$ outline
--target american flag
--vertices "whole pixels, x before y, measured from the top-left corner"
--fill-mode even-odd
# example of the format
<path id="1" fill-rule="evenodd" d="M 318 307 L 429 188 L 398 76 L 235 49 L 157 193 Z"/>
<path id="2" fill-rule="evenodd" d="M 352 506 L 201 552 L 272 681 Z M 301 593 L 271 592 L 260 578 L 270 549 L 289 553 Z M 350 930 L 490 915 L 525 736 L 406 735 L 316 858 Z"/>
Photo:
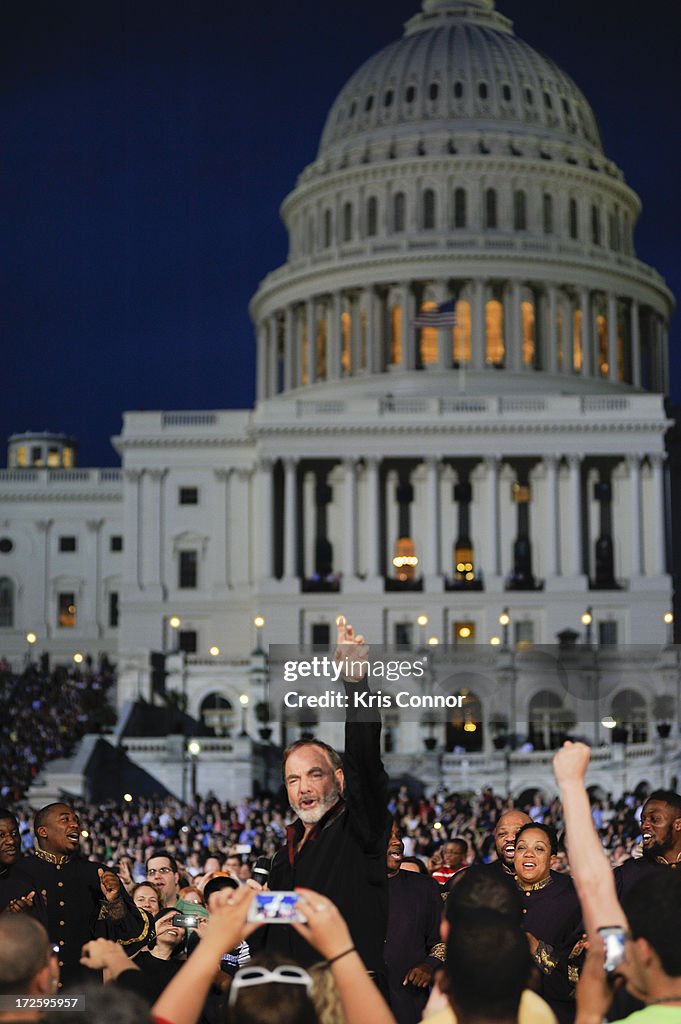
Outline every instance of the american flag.
<path id="1" fill-rule="evenodd" d="M 452 329 L 456 324 L 456 320 L 455 303 L 453 299 L 440 305 L 433 309 L 421 311 L 415 317 L 413 321 L 413 326 L 421 328 L 433 328 Z"/>

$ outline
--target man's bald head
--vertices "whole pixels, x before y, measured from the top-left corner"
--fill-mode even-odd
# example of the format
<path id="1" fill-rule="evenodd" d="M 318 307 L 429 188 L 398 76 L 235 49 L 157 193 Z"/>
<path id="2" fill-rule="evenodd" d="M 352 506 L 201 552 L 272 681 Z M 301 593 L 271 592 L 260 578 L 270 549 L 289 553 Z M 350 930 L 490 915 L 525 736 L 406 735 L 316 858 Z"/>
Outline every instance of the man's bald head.
<path id="1" fill-rule="evenodd" d="M 498 819 L 494 831 L 495 846 L 498 858 L 507 868 L 512 868 L 515 849 L 515 836 L 522 826 L 531 822 L 530 816 L 524 812 L 516 809 L 510 809 L 503 812 Z"/>
<path id="2" fill-rule="evenodd" d="M 51 946 L 47 933 L 42 925 L 24 913 L 0 915 L 0 994 L 23 994 L 48 990 L 37 980 L 42 971 L 50 971 Z"/>

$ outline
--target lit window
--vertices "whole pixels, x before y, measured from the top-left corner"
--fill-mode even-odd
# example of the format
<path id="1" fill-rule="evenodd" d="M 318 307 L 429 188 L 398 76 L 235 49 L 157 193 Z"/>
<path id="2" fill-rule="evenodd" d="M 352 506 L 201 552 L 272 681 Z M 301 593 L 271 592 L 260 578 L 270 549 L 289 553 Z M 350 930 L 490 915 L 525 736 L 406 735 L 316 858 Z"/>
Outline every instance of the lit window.
<path id="1" fill-rule="evenodd" d="M 392 306 L 391 315 L 391 354 L 390 361 L 392 365 L 400 365 L 402 360 L 402 310 L 400 305 Z"/>
<path id="2" fill-rule="evenodd" d="M 576 372 L 581 372 L 583 368 L 582 333 L 582 310 L 575 310 L 573 316 L 573 370 Z"/>
<path id="3" fill-rule="evenodd" d="M 491 300 L 486 303 L 486 360 L 488 364 L 496 366 L 503 366 L 505 353 L 503 331 L 503 304 L 497 300 Z"/>
<path id="4" fill-rule="evenodd" d="M 475 579 L 474 557 L 473 548 L 469 545 L 465 546 L 462 544 L 456 546 L 454 554 L 455 565 L 454 566 L 454 578 L 461 583 L 472 583 Z"/>
<path id="5" fill-rule="evenodd" d="M 395 578 L 402 582 L 412 581 L 415 577 L 416 569 L 419 561 L 415 551 L 415 545 L 412 539 L 408 537 L 402 537 L 397 540 L 394 551 L 393 563 Z"/>
<path id="6" fill-rule="evenodd" d="M 25 467 L 27 459 L 27 452 L 25 446 L 21 446 L 16 449 L 16 467 Z"/>
<path id="7" fill-rule="evenodd" d="M 351 360 L 351 341 L 352 319 L 349 312 L 345 311 L 341 315 L 341 329 L 342 341 L 341 364 L 344 375 L 350 375 L 352 371 Z"/>
<path id="8" fill-rule="evenodd" d="M 521 311 L 523 332 L 522 353 L 523 364 L 526 366 L 534 366 L 536 350 L 535 341 L 535 313 L 533 303 L 529 301 L 523 301 L 521 304 Z"/>
<path id="9" fill-rule="evenodd" d="M 318 321 L 315 345 L 315 374 L 316 380 L 322 380 L 326 378 L 326 373 L 327 369 L 326 362 L 326 354 L 327 330 L 326 319 L 323 318 Z"/>
<path id="10" fill-rule="evenodd" d="M 35 467 L 43 467 L 43 452 L 41 446 L 33 446 L 31 449 L 31 465 Z"/>
<path id="11" fill-rule="evenodd" d="M 60 466 L 60 456 L 59 449 L 55 447 L 49 447 L 47 455 L 47 463 L 48 467 L 53 468 Z"/>
<path id="12" fill-rule="evenodd" d="M 515 645 L 518 650 L 528 649 L 534 644 L 534 625 L 532 621 L 524 620 L 518 620 L 514 622 L 514 633 Z"/>
<path id="13" fill-rule="evenodd" d="M 471 359 L 471 311 L 470 302 L 460 299 L 455 305 L 456 317 L 456 323 L 453 329 L 453 339 L 454 343 L 453 356 L 454 362 L 458 364 L 469 363 Z"/>
<path id="14" fill-rule="evenodd" d="M 455 645 L 459 646 L 464 645 L 470 645 L 475 643 L 476 627 L 474 621 L 458 621 L 454 623 L 453 632 Z"/>
<path id="15" fill-rule="evenodd" d="M 601 314 L 596 317 L 596 324 L 598 341 L 599 365 L 599 372 L 602 377 L 607 377 L 609 372 L 608 351 L 608 331 L 607 318 Z"/>
<path id="16" fill-rule="evenodd" d="M 57 595 L 57 625 L 62 628 L 74 628 L 76 623 L 76 611 L 75 594 L 72 592 L 62 592 Z"/>
<path id="17" fill-rule="evenodd" d="M 178 584 L 179 588 L 186 589 L 193 589 L 197 587 L 198 579 L 198 552 L 195 550 L 187 550 L 179 552 L 179 563 Z"/>

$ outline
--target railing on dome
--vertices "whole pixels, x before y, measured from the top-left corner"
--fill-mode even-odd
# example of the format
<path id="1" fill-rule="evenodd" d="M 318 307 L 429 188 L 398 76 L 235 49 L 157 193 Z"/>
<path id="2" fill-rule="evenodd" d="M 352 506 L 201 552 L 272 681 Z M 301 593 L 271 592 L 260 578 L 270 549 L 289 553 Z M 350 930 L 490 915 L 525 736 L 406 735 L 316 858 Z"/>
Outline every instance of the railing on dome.
<path id="1" fill-rule="evenodd" d="M 162 427 L 195 427 L 212 426 L 216 424 L 218 420 L 218 415 L 214 412 L 163 412 L 161 423 Z"/>

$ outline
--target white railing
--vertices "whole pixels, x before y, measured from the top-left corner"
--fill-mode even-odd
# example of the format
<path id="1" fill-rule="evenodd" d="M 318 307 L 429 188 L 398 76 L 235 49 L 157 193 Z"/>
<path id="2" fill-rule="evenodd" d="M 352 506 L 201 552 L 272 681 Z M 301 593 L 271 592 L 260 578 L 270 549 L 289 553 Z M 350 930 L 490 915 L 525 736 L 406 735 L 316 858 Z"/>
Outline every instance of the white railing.
<path id="1" fill-rule="evenodd" d="M 162 414 L 162 427 L 197 427 L 212 426 L 217 423 L 217 414 L 214 412 L 203 412 L 192 411 L 188 412 L 167 412 Z"/>

